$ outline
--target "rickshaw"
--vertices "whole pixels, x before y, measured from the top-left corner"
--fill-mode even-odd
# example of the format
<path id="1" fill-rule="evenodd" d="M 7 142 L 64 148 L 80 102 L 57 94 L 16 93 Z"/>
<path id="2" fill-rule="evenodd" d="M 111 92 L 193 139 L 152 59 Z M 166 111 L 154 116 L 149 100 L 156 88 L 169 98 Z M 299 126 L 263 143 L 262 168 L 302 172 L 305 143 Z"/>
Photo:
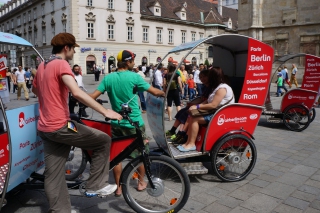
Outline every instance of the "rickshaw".
<path id="1" fill-rule="evenodd" d="M 220 66 L 229 80 L 234 93 L 235 103 L 224 106 L 216 112 L 208 125 L 201 126 L 196 141 L 196 151 L 180 152 L 174 144 L 169 142 L 165 135 L 165 127 L 164 118 L 166 99 L 157 98 L 148 93 L 147 97 L 147 107 L 148 111 L 147 116 L 150 128 L 157 144 L 163 153 L 179 161 L 184 167 L 188 174 L 203 174 L 208 173 L 208 169 L 203 166 L 202 162 L 207 161 L 211 161 L 214 174 L 223 181 L 229 182 L 242 180 L 248 176 L 256 163 L 257 153 L 253 140 L 253 135 L 260 118 L 267 95 L 267 90 L 270 80 L 272 70 L 273 54 L 273 49 L 268 45 L 255 39 L 241 35 L 229 34 L 223 34 L 206 38 L 193 42 L 182 44 L 172 49 L 163 59 L 175 57 L 175 54 L 185 54 L 177 68 L 181 65 L 188 55 L 198 53 L 198 48 L 213 49 L 213 66 Z M 168 84 L 169 88 L 173 79 L 171 79 Z"/>
<path id="2" fill-rule="evenodd" d="M 129 94 L 134 97 L 121 105 L 123 109 L 119 113 L 137 130 L 137 134 L 114 139 L 110 149 L 110 170 L 119 163 L 128 157 L 133 150 L 137 149 L 143 154 L 135 159 L 131 159 L 123 171 L 121 176 L 122 192 L 125 200 L 130 207 L 137 212 L 147 212 L 162 213 L 179 211 L 186 203 L 189 197 L 190 191 L 190 182 L 186 172 L 175 160 L 167 156 L 152 152 L 146 153 L 144 149 L 144 145 L 142 137 L 142 133 L 136 123 L 131 121 L 130 116 L 131 109 L 128 103 L 137 95 Z M 39 119 L 39 108 L 38 103 L 23 107 L 8 110 L 4 110 L 3 101 L 0 97 L 0 194 L 1 198 L 0 203 L 0 210 L 6 204 L 5 199 L 6 193 L 14 189 L 44 189 L 44 177 L 43 173 L 44 161 L 44 154 L 43 141 L 37 134 L 37 123 Z M 79 189 L 80 193 L 84 196 L 86 182 L 77 177 L 81 174 L 86 166 L 87 162 L 91 162 L 91 157 L 92 151 L 71 148 L 66 165 L 66 180 L 72 181 L 67 183 L 68 189 Z M 71 119 L 105 132 L 111 136 L 111 126 L 109 122 L 89 119 L 81 119 L 81 113 L 84 108 L 80 108 L 78 115 L 70 115 Z M 15 35 L 0 32 L 0 43 L 26 47 L 31 48 L 43 59 L 33 45 L 21 38 Z M 144 177 L 148 184 L 146 189 L 142 191 L 136 191 L 137 182 L 140 180 L 140 175 L 136 170 L 143 164 L 146 171 Z M 0 71 L 6 67 L 0 59 Z"/>
<path id="3" fill-rule="evenodd" d="M 320 84 L 320 58 L 316 56 L 308 54 L 301 53 L 297 54 L 287 55 L 280 58 L 274 62 L 280 63 L 279 67 L 275 71 L 272 78 L 275 76 L 279 68 L 281 69 L 284 64 L 291 64 L 298 60 L 304 64 L 305 68 L 301 86 L 300 88 L 291 89 L 286 93 L 282 96 L 281 104 L 279 109 L 274 109 L 270 98 L 271 94 L 270 90 L 271 84 L 269 86 L 268 95 L 266 100 L 265 107 L 263 113 L 267 118 L 267 122 L 276 123 L 283 122 L 289 130 L 299 132 L 305 130 L 315 118 L 316 114 L 314 107 L 318 93 Z"/>

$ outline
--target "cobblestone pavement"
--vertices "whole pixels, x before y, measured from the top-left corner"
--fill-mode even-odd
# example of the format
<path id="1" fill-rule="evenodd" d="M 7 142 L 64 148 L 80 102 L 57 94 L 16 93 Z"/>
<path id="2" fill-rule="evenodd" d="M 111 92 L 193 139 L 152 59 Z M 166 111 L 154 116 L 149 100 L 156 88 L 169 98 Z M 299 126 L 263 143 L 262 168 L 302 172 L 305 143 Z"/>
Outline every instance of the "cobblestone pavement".
<path id="1" fill-rule="evenodd" d="M 302 132 L 293 132 L 286 129 L 283 124 L 277 124 L 267 123 L 265 117 L 262 116 L 254 134 L 256 147 L 258 152 L 258 159 L 255 167 L 250 175 L 243 181 L 231 183 L 224 183 L 218 180 L 212 173 L 210 163 L 205 164 L 211 173 L 203 175 L 194 175 L 190 176 L 191 186 L 191 194 L 187 203 L 180 212 L 183 213 L 202 213 L 215 212 L 220 213 L 229 212 L 234 213 L 273 212 L 282 213 L 286 212 L 295 213 L 301 212 L 312 213 L 320 212 L 320 135 L 318 135 L 320 127 L 320 117 L 318 116 L 308 128 Z M 118 198 L 110 196 L 105 199 L 95 198 L 88 199 L 80 196 L 77 190 L 70 190 L 72 204 L 74 209 L 81 213 L 104 212 L 112 213 L 117 212 L 133 212 L 128 206 L 122 197 Z M 8 203 L 1 211 L 5 213 L 19 212 L 38 213 L 47 211 L 48 205 L 45 194 L 43 190 L 26 190 L 18 193 L 7 198 Z M 36 102 L 36 98 L 31 98 L 29 102 L 22 100 L 17 102 L 15 94 L 11 94 L 11 102 L 7 104 L 9 109 L 18 107 Z M 93 76 L 84 76 L 85 85 L 90 93 L 97 87 Z M 279 108 L 281 98 L 271 97 L 275 108 Z M 147 129 L 147 134 L 152 137 L 147 121 L 146 115 L 143 114 Z M 98 113 L 94 112 L 93 118 L 101 119 Z M 173 124 L 170 122 L 166 121 L 167 130 Z M 156 146 L 155 142 L 151 138 L 151 145 Z M 110 172 L 110 183 L 114 181 Z M 271 90 L 275 91 L 276 87 L 272 85 Z M 317 113 L 320 113 L 320 109 L 316 109 Z M 92 110 L 88 108 L 89 115 Z M 103 99 L 108 99 L 105 94 Z M 109 104 L 104 105 L 109 108 Z"/>

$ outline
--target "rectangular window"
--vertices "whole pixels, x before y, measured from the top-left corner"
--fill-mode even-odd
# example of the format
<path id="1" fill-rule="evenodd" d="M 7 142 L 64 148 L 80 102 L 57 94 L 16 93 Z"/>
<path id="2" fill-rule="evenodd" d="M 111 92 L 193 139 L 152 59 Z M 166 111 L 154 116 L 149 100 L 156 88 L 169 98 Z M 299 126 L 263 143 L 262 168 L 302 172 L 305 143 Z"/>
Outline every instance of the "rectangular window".
<path id="1" fill-rule="evenodd" d="M 114 39 L 114 25 L 113 24 L 109 24 L 108 27 L 108 39 Z"/>
<path id="2" fill-rule="evenodd" d="M 143 27 L 143 40 L 144 42 L 148 42 L 148 27 Z"/>
<path id="3" fill-rule="evenodd" d="M 87 29 L 87 38 L 94 38 L 94 23 L 90 22 L 88 22 L 87 25 L 88 26 Z"/>
<path id="4" fill-rule="evenodd" d="M 51 10 L 53 13 L 54 9 L 54 1 L 51 1 Z"/>
<path id="5" fill-rule="evenodd" d="M 114 9 L 114 1 L 112 0 L 108 0 L 108 9 Z"/>
<path id="6" fill-rule="evenodd" d="M 41 7 L 41 15 L 44 16 L 45 14 L 45 4 L 42 4 Z"/>
<path id="7" fill-rule="evenodd" d="M 11 23 L 11 28 L 14 28 L 14 20 L 12 18 Z"/>
<path id="8" fill-rule="evenodd" d="M 29 32 L 29 42 L 32 43 L 32 32 Z"/>
<path id="9" fill-rule="evenodd" d="M 181 39 L 182 37 L 182 43 L 186 43 L 186 32 L 184 31 L 183 30 L 181 35 L 182 35 Z"/>
<path id="10" fill-rule="evenodd" d="M 127 4 L 127 12 L 132 12 L 132 2 L 128 1 Z"/>
<path id="11" fill-rule="evenodd" d="M 34 31 L 34 44 L 37 44 L 38 40 L 37 42 L 37 31 Z"/>
<path id="12" fill-rule="evenodd" d="M 67 32 L 67 29 L 66 22 L 64 22 L 62 23 L 63 27 L 63 32 Z"/>
<path id="13" fill-rule="evenodd" d="M 92 0 L 87 0 L 87 6 L 88 6 L 92 7 Z"/>
<path id="14" fill-rule="evenodd" d="M 66 0 L 62 0 L 62 7 L 65 7 L 66 6 L 65 1 Z"/>
<path id="15" fill-rule="evenodd" d="M 162 41 L 162 29 L 157 29 L 157 42 L 161 43 Z"/>
<path id="16" fill-rule="evenodd" d="M 17 19 L 17 26 L 20 26 L 21 24 L 21 19 L 20 15 Z"/>
<path id="17" fill-rule="evenodd" d="M 9 22 L 7 22 L 7 29 L 9 32 Z"/>
<path id="18" fill-rule="evenodd" d="M 28 14 L 28 22 L 31 22 L 31 11 L 29 11 Z"/>
<path id="19" fill-rule="evenodd" d="M 42 28 L 42 40 L 45 45 L 46 42 L 46 28 Z"/>
<path id="20" fill-rule="evenodd" d="M 25 25 L 26 21 L 26 14 L 23 14 L 23 22 Z"/>
<path id="21" fill-rule="evenodd" d="M 173 30 L 169 30 L 168 33 L 169 31 L 169 43 L 173 43 Z"/>
<path id="22" fill-rule="evenodd" d="M 133 41 L 133 26 L 128 26 L 127 29 L 127 40 L 129 41 Z"/>
<path id="23" fill-rule="evenodd" d="M 192 41 L 195 41 L 196 39 L 196 33 L 192 33 Z"/>
<path id="24" fill-rule="evenodd" d="M 203 39 L 204 38 L 204 34 L 200 33 L 200 39 Z"/>
<path id="25" fill-rule="evenodd" d="M 36 19 L 37 19 L 37 12 L 36 7 L 33 11 L 33 18 Z"/>

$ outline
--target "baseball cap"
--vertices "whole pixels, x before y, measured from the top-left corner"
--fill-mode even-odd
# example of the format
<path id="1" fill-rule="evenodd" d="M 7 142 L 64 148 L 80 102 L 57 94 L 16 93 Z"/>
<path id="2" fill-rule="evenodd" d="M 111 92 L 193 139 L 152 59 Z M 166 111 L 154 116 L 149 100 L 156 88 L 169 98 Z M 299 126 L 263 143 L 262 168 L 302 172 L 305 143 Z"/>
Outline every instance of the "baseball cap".
<path id="1" fill-rule="evenodd" d="M 51 41 L 51 45 L 54 46 L 62 46 L 69 45 L 77 47 L 81 47 L 76 43 L 76 40 L 74 36 L 72 34 L 68 33 L 60 33 L 56 35 L 55 35 Z"/>
<path id="2" fill-rule="evenodd" d="M 123 50 L 119 52 L 117 56 L 117 60 L 120 61 L 125 62 L 123 61 L 131 60 L 135 59 L 136 55 L 137 54 L 135 54 L 130 51 L 127 50 Z"/>

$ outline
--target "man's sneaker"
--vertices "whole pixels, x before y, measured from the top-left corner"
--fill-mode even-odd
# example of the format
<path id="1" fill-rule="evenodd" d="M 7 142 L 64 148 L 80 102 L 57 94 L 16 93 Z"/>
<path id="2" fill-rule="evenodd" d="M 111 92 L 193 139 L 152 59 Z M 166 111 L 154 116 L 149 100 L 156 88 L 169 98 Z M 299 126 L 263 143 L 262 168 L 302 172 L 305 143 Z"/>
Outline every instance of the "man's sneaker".
<path id="1" fill-rule="evenodd" d="M 115 192 L 117 188 L 117 185 L 115 184 L 110 184 L 105 187 L 101 189 L 96 191 L 90 190 L 86 191 L 85 194 L 88 197 L 96 197 L 94 196 L 104 197 L 111 194 Z"/>
<path id="2" fill-rule="evenodd" d="M 172 135 L 170 138 L 171 140 L 175 140 L 177 136 L 176 134 Z"/>
<path id="3" fill-rule="evenodd" d="M 169 138 L 173 135 L 171 131 L 169 129 L 167 132 L 166 130 L 166 134 L 165 132 L 167 138 Z"/>

